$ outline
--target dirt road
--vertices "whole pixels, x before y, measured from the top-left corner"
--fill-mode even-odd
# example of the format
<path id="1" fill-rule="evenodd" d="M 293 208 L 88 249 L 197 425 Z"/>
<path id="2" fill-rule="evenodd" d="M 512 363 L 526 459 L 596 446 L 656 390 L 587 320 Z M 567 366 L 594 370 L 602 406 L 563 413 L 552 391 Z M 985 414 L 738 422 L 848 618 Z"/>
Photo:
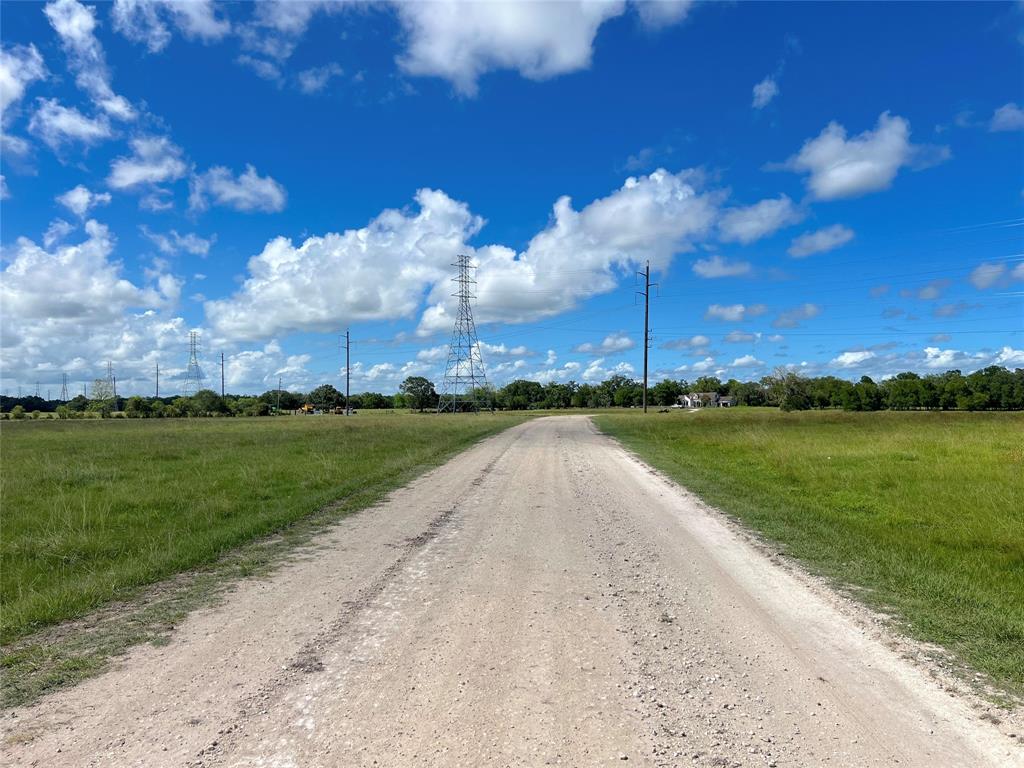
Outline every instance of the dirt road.
<path id="1" fill-rule="evenodd" d="M 317 548 L 264 581 L 245 582 L 222 606 L 192 615 L 166 647 L 138 647 L 112 671 L 3 718 L 7 765 L 100 766 L 582 766 L 617 764 L 727 766 L 974 766 L 1023 764 L 1021 746 L 885 645 L 821 587 L 771 560 L 695 499 L 659 477 L 578 416 L 538 419 L 492 438 L 396 493 L 379 506 L 345 520 L 320 539 Z"/>

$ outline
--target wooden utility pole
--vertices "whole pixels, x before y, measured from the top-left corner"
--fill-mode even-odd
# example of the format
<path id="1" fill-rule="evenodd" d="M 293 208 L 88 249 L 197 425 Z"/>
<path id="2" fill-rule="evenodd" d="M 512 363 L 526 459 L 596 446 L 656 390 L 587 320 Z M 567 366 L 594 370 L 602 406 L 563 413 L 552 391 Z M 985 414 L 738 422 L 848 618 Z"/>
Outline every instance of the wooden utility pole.
<path id="1" fill-rule="evenodd" d="M 350 332 L 347 328 L 345 336 L 345 353 L 346 357 L 345 372 L 345 416 L 351 415 L 350 402 Z"/>
<path id="2" fill-rule="evenodd" d="M 224 354 L 225 353 L 221 352 L 221 396 L 224 397 L 225 393 L 225 359 Z"/>

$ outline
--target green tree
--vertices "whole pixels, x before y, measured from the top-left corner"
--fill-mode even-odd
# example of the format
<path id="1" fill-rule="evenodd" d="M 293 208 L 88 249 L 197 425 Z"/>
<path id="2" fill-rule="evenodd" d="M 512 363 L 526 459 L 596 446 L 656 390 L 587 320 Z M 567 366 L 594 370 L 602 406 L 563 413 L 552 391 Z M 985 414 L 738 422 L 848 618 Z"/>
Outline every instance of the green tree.
<path id="1" fill-rule="evenodd" d="M 148 403 L 142 398 L 138 396 L 131 396 L 126 402 L 124 408 L 126 418 L 145 418 L 149 417 L 151 411 Z"/>
<path id="2" fill-rule="evenodd" d="M 344 395 L 338 391 L 335 387 L 329 384 L 325 384 L 318 387 L 309 393 L 308 401 L 315 406 L 327 408 L 332 408 L 340 406 L 344 404 Z"/>
<path id="3" fill-rule="evenodd" d="M 362 408 L 369 409 L 385 409 L 393 407 L 392 397 L 380 393 L 368 392 L 362 394 Z"/>
<path id="4" fill-rule="evenodd" d="M 888 408 L 896 410 L 907 410 L 919 407 L 921 398 L 921 379 L 916 373 L 904 372 L 884 382 L 882 388 L 884 403 Z"/>
<path id="5" fill-rule="evenodd" d="M 811 408 L 811 400 L 809 392 L 809 380 L 793 371 L 780 368 L 775 371 L 773 376 L 769 377 L 769 386 L 773 393 L 772 399 L 777 402 L 780 409 L 784 411 L 805 410 Z"/>
<path id="6" fill-rule="evenodd" d="M 102 420 L 110 417 L 113 411 L 113 400 L 93 400 L 87 408 L 87 411 L 93 413 L 97 413 Z"/>
<path id="7" fill-rule="evenodd" d="M 427 408 L 436 406 L 438 398 L 434 384 L 423 376 L 410 376 L 405 379 L 400 386 L 400 392 L 405 396 L 408 406 L 421 412 Z"/>
<path id="8" fill-rule="evenodd" d="M 211 389 L 202 389 L 197 392 L 190 398 L 192 406 L 192 414 L 204 416 L 227 413 L 228 409 L 226 404 L 221 396 Z"/>
<path id="9" fill-rule="evenodd" d="M 765 405 L 767 401 L 767 397 L 763 387 L 758 382 L 737 382 L 737 385 L 729 387 L 728 394 L 734 398 L 736 405 L 757 406 L 761 406 Z"/>
<path id="10" fill-rule="evenodd" d="M 702 376 L 695 380 L 690 387 L 690 393 L 716 392 L 723 395 L 727 390 L 720 380 L 716 377 L 712 377 Z"/>
<path id="11" fill-rule="evenodd" d="M 677 382 L 670 379 L 665 379 L 649 389 L 649 398 L 655 405 L 664 406 L 669 406 L 675 404 L 680 396 L 683 392 L 682 386 Z"/>
<path id="12" fill-rule="evenodd" d="M 25 418 L 25 410 L 22 405 L 18 404 L 13 407 L 11 411 L 11 418 L 16 420 L 20 420 Z"/>
<path id="13" fill-rule="evenodd" d="M 499 407 L 506 410 L 524 410 L 538 407 L 544 399 L 544 389 L 542 385 L 535 381 L 519 379 L 510 382 L 503 387 L 497 395 Z"/>
<path id="14" fill-rule="evenodd" d="M 89 399 L 83 395 L 77 395 L 70 400 L 67 404 L 70 409 L 76 412 L 84 412 L 87 408 L 89 403 Z"/>

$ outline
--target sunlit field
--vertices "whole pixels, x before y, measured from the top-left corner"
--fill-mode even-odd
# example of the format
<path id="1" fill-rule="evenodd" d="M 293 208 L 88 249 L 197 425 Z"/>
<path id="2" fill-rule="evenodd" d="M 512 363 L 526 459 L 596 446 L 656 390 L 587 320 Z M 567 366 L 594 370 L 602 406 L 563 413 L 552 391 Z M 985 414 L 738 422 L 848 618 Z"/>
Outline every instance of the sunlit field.
<path id="1" fill-rule="evenodd" d="M 873 413 L 809 412 L 785 414 L 772 409 L 715 409 L 696 413 L 653 414 L 643 419 L 632 413 L 597 415 L 597 425 L 709 502 L 739 518 L 816 571 L 852 588 L 857 597 L 897 617 L 912 636 L 942 645 L 1007 689 L 1024 693 L 1024 413 Z"/>

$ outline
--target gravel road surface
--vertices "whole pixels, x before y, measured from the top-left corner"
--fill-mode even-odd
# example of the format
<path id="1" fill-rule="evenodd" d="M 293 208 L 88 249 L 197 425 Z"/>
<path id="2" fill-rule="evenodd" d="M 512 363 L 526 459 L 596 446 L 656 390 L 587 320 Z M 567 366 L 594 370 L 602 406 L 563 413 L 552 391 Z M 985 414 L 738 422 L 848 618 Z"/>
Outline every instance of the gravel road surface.
<path id="1" fill-rule="evenodd" d="M 947 692 L 923 667 L 904 659 L 883 636 L 819 583 L 771 557 L 717 513 L 652 471 L 594 428 L 585 416 L 536 419 L 487 440 L 319 537 L 315 546 L 264 580 L 244 581 L 220 606 L 194 613 L 163 647 L 137 647 L 106 673 L 28 707 L 4 713 L 3 763 L 20 766 L 588 766 L 629 764 L 651 766 L 1024 766 L 1021 741 L 981 717 L 975 703 Z"/>

